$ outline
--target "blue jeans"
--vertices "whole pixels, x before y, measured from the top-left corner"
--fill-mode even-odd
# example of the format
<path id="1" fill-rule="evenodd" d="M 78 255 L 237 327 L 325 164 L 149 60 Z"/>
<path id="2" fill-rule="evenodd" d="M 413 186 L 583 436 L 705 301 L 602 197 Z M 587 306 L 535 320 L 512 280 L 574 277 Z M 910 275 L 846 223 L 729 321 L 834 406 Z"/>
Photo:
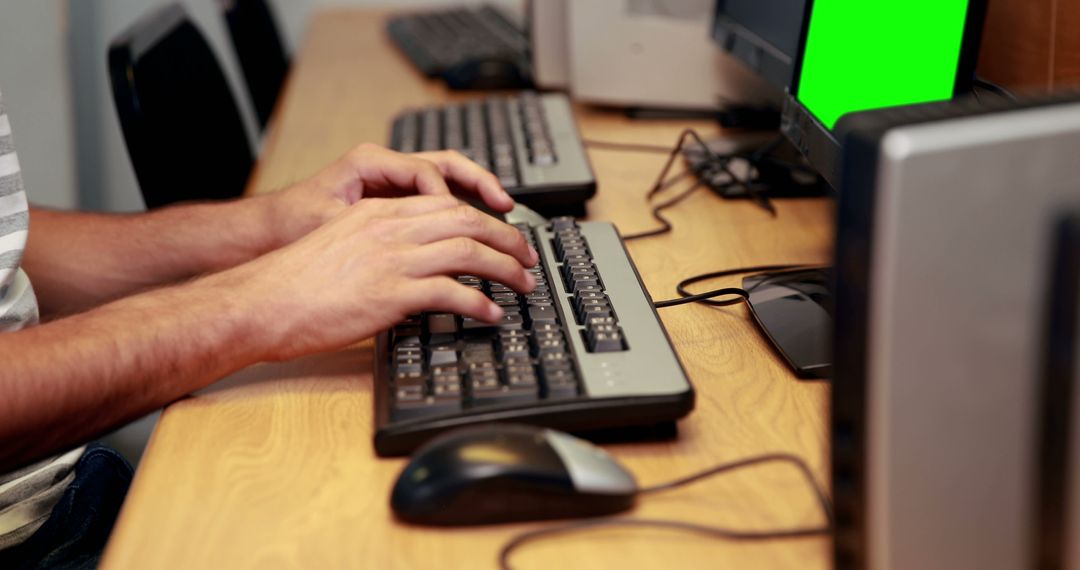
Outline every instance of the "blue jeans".
<path id="1" fill-rule="evenodd" d="M 131 482 L 133 473 L 132 467 L 119 453 L 108 447 L 96 443 L 88 446 L 75 468 L 75 479 L 65 492 L 44 524 L 24 542 L 0 553 L 0 568 L 21 569 L 39 569 L 88 570 L 96 568 Z"/>

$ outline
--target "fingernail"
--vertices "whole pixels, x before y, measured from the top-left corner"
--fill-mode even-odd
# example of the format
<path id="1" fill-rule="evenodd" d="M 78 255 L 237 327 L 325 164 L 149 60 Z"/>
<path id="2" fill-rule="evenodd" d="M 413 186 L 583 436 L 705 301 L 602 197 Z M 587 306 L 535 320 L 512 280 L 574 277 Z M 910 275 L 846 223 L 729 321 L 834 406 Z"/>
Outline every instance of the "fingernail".
<path id="1" fill-rule="evenodd" d="M 492 303 L 490 306 L 489 312 L 491 316 L 491 322 L 496 322 L 502 320 L 505 315 L 505 310 L 498 305 Z"/>
<path id="2" fill-rule="evenodd" d="M 539 255 L 536 249 L 531 245 L 527 245 L 531 256 L 530 258 L 531 262 L 531 266 L 535 266 L 539 261 Z"/>
<path id="3" fill-rule="evenodd" d="M 526 279 L 527 287 L 531 292 L 536 286 L 536 278 L 531 272 L 525 271 L 524 272 Z"/>

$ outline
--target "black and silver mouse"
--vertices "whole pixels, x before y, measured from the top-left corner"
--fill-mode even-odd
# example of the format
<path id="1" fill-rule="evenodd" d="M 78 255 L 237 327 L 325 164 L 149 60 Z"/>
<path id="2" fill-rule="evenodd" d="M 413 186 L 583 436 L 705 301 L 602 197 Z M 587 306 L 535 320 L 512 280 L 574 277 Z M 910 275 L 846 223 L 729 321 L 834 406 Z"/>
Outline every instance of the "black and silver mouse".
<path id="1" fill-rule="evenodd" d="M 521 425 L 492 424 L 453 431 L 436 438 L 417 451 L 396 482 L 391 495 L 391 507 L 399 519 L 412 523 L 430 525 L 472 525 L 606 515 L 630 509 L 634 504 L 638 486 L 632 475 L 603 450 L 587 442 L 558 431 Z"/>

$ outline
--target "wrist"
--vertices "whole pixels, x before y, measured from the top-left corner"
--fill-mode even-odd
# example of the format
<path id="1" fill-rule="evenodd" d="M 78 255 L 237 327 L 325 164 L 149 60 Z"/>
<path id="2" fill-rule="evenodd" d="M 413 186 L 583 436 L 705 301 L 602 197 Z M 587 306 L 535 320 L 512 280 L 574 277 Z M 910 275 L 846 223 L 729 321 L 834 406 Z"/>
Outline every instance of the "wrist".
<path id="1" fill-rule="evenodd" d="M 287 239 L 289 219 L 288 208 L 281 195 L 284 191 L 267 194 L 261 194 L 236 202 L 247 210 L 241 213 L 245 219 L 252 220 L 255 231 L 253 242 L 259 248 L 254 258 L 288 244 L 291 240 Z"/>
<path id="2" fill-rule="evenodd" d="M 296 241 L 324 223 L 331 215 L 333 208 L 317 190 L 309 187 L 305 181 L 281 190 L 258 196 L 252 199 L 263 212 L 262 217 L 267 223 L 268 240 L 271 245 L 267 251 L 277 249 Z"/>
<path id="3" fill-rule="evenodd" d="M 233 357 L 241 360 L 244 365 L 265 361 L 279 360 L 281 351 L 293 328 L 286 316 L 296 314 L 282 303 L 264 272 L 260 270 L 261 263 L 256 260 L 228 270 L 206 276 L 190 284 L 192 288 L 197 290 L 196 297 L 212 300 L 220 314 L 215 318 L 224 324 L 225 333 L 234 349 Z"/>

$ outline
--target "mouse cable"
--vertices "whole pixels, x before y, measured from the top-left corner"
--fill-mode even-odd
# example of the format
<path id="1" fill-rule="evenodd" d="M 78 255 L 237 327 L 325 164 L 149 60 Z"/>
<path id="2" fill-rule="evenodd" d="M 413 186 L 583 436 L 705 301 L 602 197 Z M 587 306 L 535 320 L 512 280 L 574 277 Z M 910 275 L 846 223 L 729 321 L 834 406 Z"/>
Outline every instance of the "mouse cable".
<path id="1" fill-rule="evenodd" d="M 824 526 L 757 531 L 740 530 L 673 520 L 654 519 L 603 518 L 565 524 L 522 533 L 514 537 L 503 546 L 499 554 L 499 565 L 502 570 L 511 570 L 509 559 L 512 553 L 524 544 L 552 535 L 565 534 L 600 527 L 639 527 L 664 528 L 696 533 L 725 540 L 768 541 L 830 535 L 833 528 L 833 511 L 826 492 L 814 477 L 804 460 L 794 454 L 774 453 L 751 457 L 719 465 L 698 473 L 669 482 L 640 489 L 638 495 L 652 494 L 678 488 L 727 472 L 765 463 L 782 462 L 794 465 L 813 490 L 826 522 Z"/>
<path id="2" fill-rule="evenodd" d="M 693 276 L 680 281 L 676 287 L 676 291 L 680 294 L 679 298 L 655 302 L 654 307 L 658 309 L 698 302 L 713 306 L 728 306 L 738 304 L 749 298 L 750 291 L 740 288 L 722 288 L 696 294 L 689 291 L 686 287 L 701 282 L 727 276 L 751 273 L 773 271 L 785 271 L 809 268 L 816 266 L 806 264 L 798 265 L 770 265 L 730 269 Z M 713 298 L 727 295 L 737 295 L 737 298 L 719 301 L 713 300 Z"/>

